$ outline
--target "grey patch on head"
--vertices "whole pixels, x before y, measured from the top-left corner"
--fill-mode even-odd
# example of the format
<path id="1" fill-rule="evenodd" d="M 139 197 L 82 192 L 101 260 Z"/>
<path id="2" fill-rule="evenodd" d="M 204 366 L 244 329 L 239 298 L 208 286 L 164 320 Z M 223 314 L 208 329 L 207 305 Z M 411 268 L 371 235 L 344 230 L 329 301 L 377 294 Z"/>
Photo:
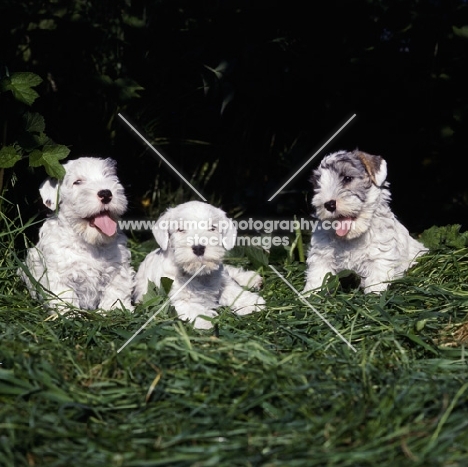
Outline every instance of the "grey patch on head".
<path id="1" fill-rule="evenodd" d="M 354 153 L 356 157 L 360 160 L 366 171 L 374 184 L 374 185 L 379 186 L 375 178 L 375 176 L 380 170 L 383 159 L 381 156 L 376 156 L 366 153 L 359 151 L 355 151 Z"/>
<path id="2" fill-rule="evenodd" d="M 369 191 L 373 185 L 379 188 L 387 188 L 389 184 L 385 181 L 386 175 L 386 164 L 384 159 L 380 156 L 376 156 L 362 152 L 357 150 L 347 152 L 341 151 L 337 153 L 331 154 L 323 159 L 318 168 L 313 171 L 310 179 L 315 195 L 319 194 L 322 187 L 321 178 L 327 171 L 333 173 L 337 178 L 338 185 L 334 188 L 339 190 L 341 196 L 351 196 L 356 198 L 365 204 Z"/>
<path id="3" fill-rule="evenodd" d="M 370 182 L 368 187 L 372 184 L 378 187 L 380 186 L 376 180 L 376 176 L 381 169 L 383 158 L 380 156 L 376 156 L 357 150 L 350 152 L 345 152 L 337 154 L 333 157 L 330 158 L 331 160 L 324 159 L 319 169 L 324 170 L 331 170 L 337 173 L 343 178 L 347 176 L 354 177 L 352 178 L 366 179 Z"/>
<path id="4" fill-rule="evenodd" d="M 368 181 L 370 187 L 371 181 L 369 175 L 362 163 L 357 157 L 353 157 L 351 153 L 347 153 L 337 157 L 335 160 L 323 164 L 320 168 L 322 170 L 329 170 L 335 172 L 341 179 L 341 183 L 344 185 L 351 183 L 343 181 L 345 177 L 350 177 L 353 179 L 364 180 Z"/>
<path id="5" fill-rule="evenodd" d="M 355 168 L 359 170 L 361 166 L 357 161 L 356 157 L 352 157 L 353 153 L 344 153 L 346 154 L 341 154 L 336 156 L 333 161 L 326 161 L 322 164 L 322 168 L 325 169 L 332 169 L 336 170 L 337 169 L 335 168 L 339 166 L 338 164 L 343 164 L 347 163 L 351 165 Z"/>
<path id="6" fill-rule="evenodd" d="M 372 185 L 373 182 L 368 171 L 360 159 L 355 152 L 347 152 L 338 154 L 328 160 L 325 160 L 320 167 L 319 170 L 324 171 L 328 170 L 334 172 L 340 178 L 340 186 L 343 194 L 347 193 L 359 199 L 363 204 L 366 200 L 368 191 Z"/>

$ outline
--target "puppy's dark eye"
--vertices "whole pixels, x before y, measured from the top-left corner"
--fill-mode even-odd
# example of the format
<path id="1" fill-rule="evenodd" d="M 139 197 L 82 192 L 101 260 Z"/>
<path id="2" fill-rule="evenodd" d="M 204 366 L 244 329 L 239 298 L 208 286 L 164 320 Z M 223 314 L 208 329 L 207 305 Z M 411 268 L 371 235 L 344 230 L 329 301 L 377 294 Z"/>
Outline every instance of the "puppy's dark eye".
<path id="1" fill-rule="evenodd" d="M 82 181 L 83 180 L 79 179 L 75 181 L 74 180 L 73 185 L 78 185 L 82 184 Z"/>
<path id="2" fill-rule="evenodd" d="M 217 231 L 217 226 L 211 226 L 208 230 L 211 232 Z"/>
<path id="3" fill-rule="evenodd" d="M 185 231 L 184 229 L 180 228 L 179 229 L 178 227 L 177 232 L 182 233 L 186 232 Z"/>
<path id="4" fill-rule="evenodd" d="M 344 176 L 343 178 L 343 182 L 346 184 L 351 183 L 349 182 L 353 181 L 354 177 L 350 176 Z"/>

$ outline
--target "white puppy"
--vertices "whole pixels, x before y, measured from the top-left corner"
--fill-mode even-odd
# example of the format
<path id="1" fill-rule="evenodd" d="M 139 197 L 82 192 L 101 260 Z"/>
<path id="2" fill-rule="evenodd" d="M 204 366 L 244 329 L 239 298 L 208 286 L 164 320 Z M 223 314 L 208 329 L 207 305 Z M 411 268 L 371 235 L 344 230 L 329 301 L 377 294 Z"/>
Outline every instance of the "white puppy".
<path id="1" fill-rule="evenodd" d="M 365 292 L 380 292 L 386 289 L 389 281 L 402 275 L 414 263 L 415 258 L 427 251 L 422 244 L 410 236 L 408 231 L 396 218 L 389 206 L 390 194 L 386 180 L 387 168 L 385 160 L 379 156 L 374 156 L 357 150 L 352 152 L 340 151 L 329 155 L 323 159 L 319 167 L 313 172 L 312 179 L 315 194 L 312 203 L 320 223 L 312 235 L 310 249 L 308 253 L 305 291 L 321 287 L 325 274 L 330 273 L 334 274 L 346 269 L 352 270 L 361 277 L 361 285 Z"/>
<path id="2" fill-rule="evenodd" d="M 52 292 L 51 299 L 48 303 L 59 311 L 63 311 L 66 307 L 65 302 L 83 309 L 96 309 L 109 310 L 120 306 L 132 310 L 131 297 L 134 281 L 134 272 L 130 264 L 130 253 L 125 235 L 119 231 L 117 224 L 119 217 L 126 211 L 127 201 L 123 188 L 116 175 L 116 164 L 114 160 L 91 157 L 83 157 L 63 164 L 66 171 L 64 179 L 60 182 L 55 179 L 46 179 L 40 187 L 40 193 L 45 205 L 52 210 L 58 210 L 55 215 L 46 219 L 40 230 L 38 244 L 27 251 L 26 264 L 32 277 L 44 287 L 46 292 Z M 20 269 L 20 274 L 34 298 L 42 295 L 24 271 Z"/>
<path id="3" fill-rule="evenodd" d="M 161 284 L 161 278 L 166 277 L 173 280 L 169 296 L 179 318 L 193 322 L 194 327 L 208 329 L 212 327 L 212 323 L 201 316 L 213 317 L 217 316 L 216 309 L 220 306 L 229 306 L 237 315 L 244 315 L 261 310 L 266 302 L 256 293 L 245 290 L 242 286 L 259 289 L 262 279 L 257 273 L 222 264 L 226 249 L 230 250 L 235 245 L 236 229 L 223 211 L 207 203 L 196 201 L 191 201 L 167 210 L 158 220 L 153 228 L 153 234 L 160 248 L 150 253 L 141 264 L 136 275 L 136 283 L 134 297 L 136 302 L 140 302 L 148 287 L 148 281 L 152 282 L 159 288 Z"/>

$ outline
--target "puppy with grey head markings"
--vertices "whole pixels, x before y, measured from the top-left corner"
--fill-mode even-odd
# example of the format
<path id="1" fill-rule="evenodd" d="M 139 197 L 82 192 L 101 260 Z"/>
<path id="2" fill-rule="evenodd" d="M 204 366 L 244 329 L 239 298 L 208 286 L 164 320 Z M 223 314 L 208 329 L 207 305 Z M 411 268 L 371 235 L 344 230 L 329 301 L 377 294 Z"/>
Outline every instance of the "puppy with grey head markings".
<path id="1" fill-rule="evenodd" d="M 82 157 L 63 164 L 66 172 L 62 182 L 52 178 L 45 179 L 39 190 L 44 204 L 55 213 L 46 219 L 39 232 L 39 240 L 36 246 L 28 250 L 25 262 L 31 276 L 44 288 L 44 292 L 49 295 L 46 305 L 52 313 L 66 311 L 68 304 L 87 310 L 99 309 L 104 311 L 120 307 L 132 310 L 131 296 L 134 283 L 134 271 L 130 264 L 130 251 L 127 246 L 127 238 L 118 228 L 117 222 L 127 207 L 127 199 L 116 172 L 116 162 L 111 158 Z M 20 268 L 19 273 L 26 284 L 32 296 L 38 298 L 43 295 L 24 270 Z"/>
<path id="2" fill-rule="evenodd" d="M 312 202 L 319 224 L 313 233 L 307 259 L 306 282 L 304 292 L 321 287 L 326 273 L 336 274 L 343 270 L 353 270 L 362 279 L 360 284 L 364 291 L 378 293 L 386 289 L 390 281 L 403 275 L 405 271 L 415 263 L 415 259 L 428 250 L 422 244 L 410 236 L 409 232 L 397 219 L 389 207 L 390 197 L 389 184 L 386 180 L 387 174 L 387 164 L 383 158 L 356 150 L 351 152 L 339 151 L 326 156 L 312 175 L 314 194 Z"/>
<path id="3" fill-rule="evenodd" d="M 223 264 L 224 253 L 235 246 L 236 230 L 234 225 L 222 210 L 204 202 L 190 201 L 169 209 L 158 219 L 153 228 L 153 234 L 160 248 L 148 254 L 138 268 L 134 293 L 134 302 L 141 302 L 148 288 L 148 280 L 160 288 L 162 278 L 166 277 L 173 280 L 169 298 L 180 319 L 192 322 L 195 328 L 208 329 L 212 327 L 211 322 L 203 317 L 211 318 L 217 316 L 216 309 L 222 306 L 229 306 L 237 315 L 245 315 L 263 309 L 265 305 L 264 299 L 256 293 L 242 288 L 258 289 L 262 282 L 261 276 L 255 272 Z"/>

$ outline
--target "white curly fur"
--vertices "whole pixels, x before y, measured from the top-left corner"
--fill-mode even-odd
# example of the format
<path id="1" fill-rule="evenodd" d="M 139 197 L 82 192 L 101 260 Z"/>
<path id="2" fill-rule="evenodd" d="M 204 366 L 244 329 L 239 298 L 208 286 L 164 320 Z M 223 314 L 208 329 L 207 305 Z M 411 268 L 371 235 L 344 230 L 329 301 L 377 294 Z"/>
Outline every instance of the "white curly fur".
<path id="1" fill-rule="evenodd" d="M 340 151 L 329 155 L 323 159 L 319 167 L 313 172 L 312 181 L 315 189 L 312 204 L 321 223 L 313 233 L 307 261 L 307 276 L 304 292 L 320 287 L 326 274 L 331 273 L 335 274 L 342 270 L 351 269 L 361 277 L 361 285 L 365 292 L 380 292 L 388 288 L 388 282 L 402 275 L 414 263 L 416 258 L 427 251 L 422 244 L 410 236 L 409 232 L 396 218 L 389 206 L 390 194 L 386 180 L 387 174 L 387 164 L 381 156 L 374 156 L 357 150 L 352 152 Z"/>
<path id="2" fill-rule="evenodd" d="M 217 316 L 216 309 L 220 306 L 229 306 L 237 315 L 245 315 L 264 308 L 265 301 L 261 296 L 242 287 L 259 288 L 262 282 L 261 276 L 254 272 L 222 264 L 225 251 L 230 249 L 235 245 L 236 230 L 223 211 L 207 203 L 191 201 L 167 210 L 158 220 L 153 229 L 153 233 L 160 248 L 150 253 L 141 264 L 137 272 L 134 296 L 136 302 L 140 302 L 147 291 L 149 280 L 160 288 L 162 276 L 174 280 L 170 292 L 171 303 L 175 308 L 179 318 L 193 322 L 194 327 L 208 329 L 212 327 L 211 322 L 202 318 Z"/>
<path id="3" fill-rule="evenodd" d="M 130 252 L 127 246 L 127 237 L 118 229 L 117 221 L 127 208 L 127 199 L 116 173 L 116 164 L 114 160 L 94 157 L 82 157 L 64 164 L 66 173 L 62 182 L 49 178 L 41 184 L 40 193 L 45 205 L 54 210 L 58 207 L 58 212 L 46 219 L 39 233 L 39 240 L 36 246 L 27 250 L 26 265 L 33 278 L 42 285 L 48 298 L 47 305 L 53 311 L 64 311 L 67 303 L 82 309 L 94 309 L 109 310 L 120 306 L 132 310 L 131 297 L 134 280 L 134 272 L 130 264 Z M 43 296 L 24 271 L 20 269 L 20 275 L 26 283 L 33 297 Z"/>

